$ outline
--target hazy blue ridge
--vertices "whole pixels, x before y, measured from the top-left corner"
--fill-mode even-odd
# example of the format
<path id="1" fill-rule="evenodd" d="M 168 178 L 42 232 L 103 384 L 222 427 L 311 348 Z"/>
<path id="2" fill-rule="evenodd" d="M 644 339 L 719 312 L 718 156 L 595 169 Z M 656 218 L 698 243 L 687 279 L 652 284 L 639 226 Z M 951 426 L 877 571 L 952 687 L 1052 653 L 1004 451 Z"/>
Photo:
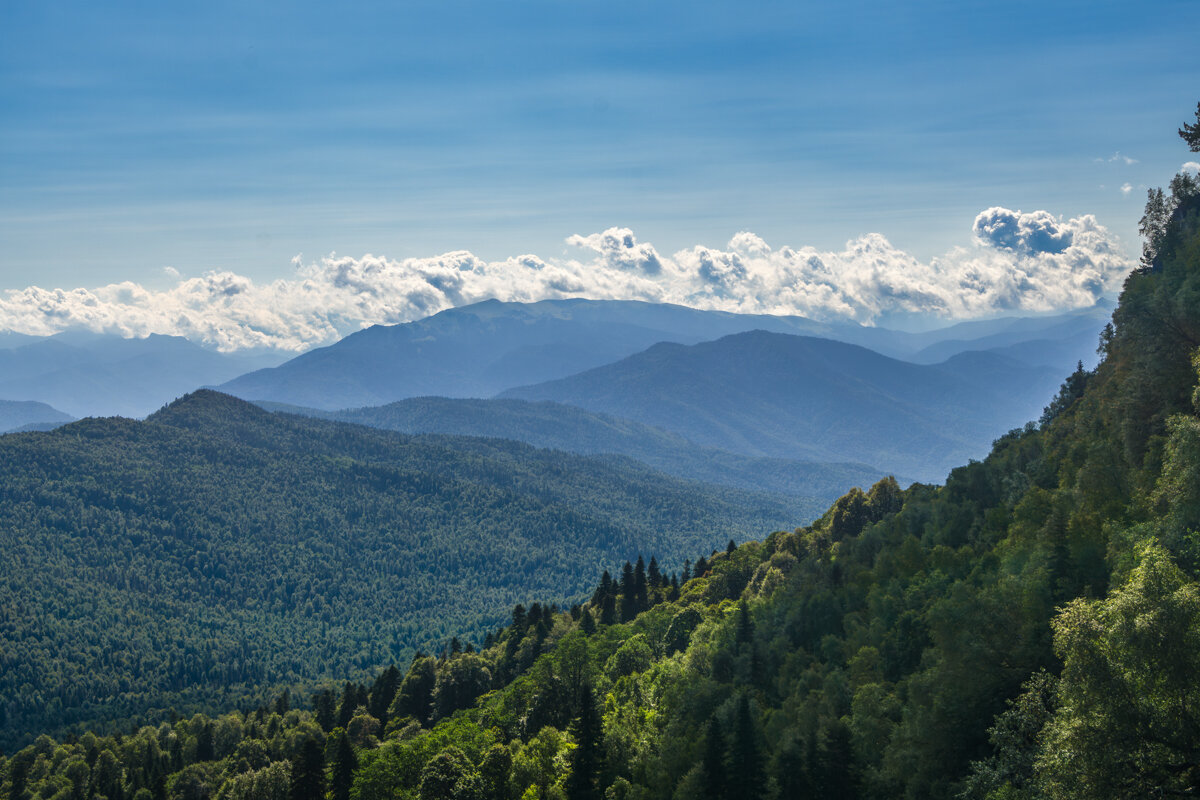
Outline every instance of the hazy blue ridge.
<path id="1" fill-rule="evenodd" d="M 267 363 L 278 363 L 278 354 L 222 354 L 202 347 L 180 337 L 153 335 L 140 339 L 83 332 L 68 332 L 0 349 L 0 396 L 10 399 L 42 401 L 75 417 L 119 415 L 142 418 L 173 398 L 207 384 L 220 382 Z"/>
<path id="2" fill-rule="evenodd" d="M 940 481 L 952 466 L 985 454 L 995 438 L 1037 416 L 1064 376 L 1050 367 L 1029 367 L 994 353 L 962 353 L 938 365 L 919 365 L 893 359 L 858 346 L 830 340 L 757 331 L 692 346 L 661 344 L 619 362 L 552 382 L 506 391 L 501 397 L 537 401 L 550 399 L 668 429 L 704 446 L 756 456 L 822 461 L 858 461 L 928 481 Z"/>
<path id="3" fill-rule="evenodd" d="M 74 418 L 44 403 L 29 401 L 0 400 L 0 433 L 24 429 L 30 426 L 38 426 L 39 430 L 46 426 L 53 426 L 72 421 Z"/>
<path id="4" fill-rule="evenodd" d="M 438 433 L 505 438 L 582 454 L 628 456 L 670 475 L 734 487 L 793 495 L 812 502 L 812 512 L 806 520 L 822 512 L 835 499 L 852 486 L 870 486 L 885 474 L 865 464 L 824 462 L 755 457 L 696 445 L 678 434 L 644 424 L 559 403 L 516 400 L 424 397 L 407 399 L 379 407 L 326 411 L 265 402 L 259 404 L 271 410 L 315 416 L 408 433 Z M 900 475 L 902 483 L 912 482 Z"/>

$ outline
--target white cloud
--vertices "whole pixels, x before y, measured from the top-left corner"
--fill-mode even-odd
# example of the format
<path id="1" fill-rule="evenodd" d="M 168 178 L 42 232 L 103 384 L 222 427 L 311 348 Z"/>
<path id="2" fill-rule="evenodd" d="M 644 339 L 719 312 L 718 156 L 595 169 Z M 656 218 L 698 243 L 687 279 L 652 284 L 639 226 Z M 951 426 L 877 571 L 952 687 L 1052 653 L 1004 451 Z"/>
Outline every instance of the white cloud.
<path id="1" fill-rule="evenodd" d="M 1108 158 L 1098 158 L 1094 160 L 1097 162 L 1103 162 L 1112 163 L 1119 162 L 1127 165 L 1131 165 L 1139 163 L 1138 159 L 1133 158 L 1122 154 L 1118 151 Z"/>
<path id="2" fill-rule="evenodd" d="M 1125 195 L 1131 194 L 1133 188 L 1132 184 L 1126 182 L 1120 187 L 1120 191 Z"/>
<path id="3" fill-rule="evenodd" d="M 1200 162 L 1192 161 L 1187 161 L 1180 168 L 1179 172 L 1187 172 L 1200 173 Z"/>
<path id="4" fill-rule="evenodd" d="M 76 326 L 128 336 L 160 333 L 181 335 L 228 350 L 262 346 L 298 350 L 329 342 L 368 325 L 407 322 L 450 307 L 492 298 L 516 302 L 577 296 L 645 300 L 748 313 L 797 314 L 819 319 L 848 318 L 869 324 L 888 314 L 918 313 L 956 320 L 1012 311 L 1041 312 L 1091 305 L 1104 292 L 1117 288 L 1133 265 L 1116 238 L 1090 215 L 1064 220 L 1043 211 L 1024 213 L 996 207 L 980 212 L 974 223 L 975 242 L 925 262 L 893 246 L 880 234 L 867 234 L 830 253 L 812 248 L 772 247 L 752 232 L 737 232 L 724 249 L 694 245 L 667 257 L 623 227 L 567 238 L 578 254 L 549 260 L 530 254 L 489 263 L 466 251 L 397 260 L 371 255 L 355 258 L 333 255 L 308 263 L 296 257 L 293 276 L 261 284 L 231 272 L 213 272 L 197 278 L 178 279 L 174 286 L 160 292 L 127 282 L 90 289 L 47 289 L 35 286 L 0 293 L 0 328 L 41 335 Z"/>

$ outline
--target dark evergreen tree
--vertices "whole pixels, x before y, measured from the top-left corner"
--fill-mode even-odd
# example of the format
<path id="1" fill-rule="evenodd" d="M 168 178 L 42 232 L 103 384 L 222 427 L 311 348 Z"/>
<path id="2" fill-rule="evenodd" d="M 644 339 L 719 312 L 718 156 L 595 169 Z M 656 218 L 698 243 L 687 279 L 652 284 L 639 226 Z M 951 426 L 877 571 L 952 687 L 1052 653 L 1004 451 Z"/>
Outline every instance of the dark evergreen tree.
<path id="1" fill-rule="evenodd" d="M 1200 103 L 1197 103 L 1196 123 L 1192 124 L 1184 123 L 1178 131 L 1179 136 L 1186 142 L 1192 152 L 1200 152 Z"/>
<path id="2" fill-rule="evenodd" d="M 726 555 L 732 555 L 736 551 L 737 547 L 736 542 L 732 539 L 730 539 L 727 545 L 726 550 Z"/>
<path id="3" fill-rule="evenodd" d="M 702 764 L 704 772 L 704 781 L 705 797 L 715 800 L 725 800 L 728 783 L 728 772 L 726 764 L 726 745 L 718 720 L 714 717 L 709 720 L 705 736 Z"/>
<path id="4" fill-rule="evenodd" d="M 690 559 L 685 559 L 683 567 L 680 576 L 680 583 L 685 584 L 691 579 L 692 575 L 691 571 L 692 569 L 692 565 Z"/>
<path id="5" fill-rule="evenodd" d="M 607 569 L 602 574 L 600 584 L 591 599 L 592 605 L 600 605 L 605 597 L 613 594 L 613 584 L 611 576 Z"/>
<path id="6" fill-rule="evenodd" d="M 762 754 L 753 711 L 748 696 L 743 694 L 738 701 L 735 722 L 734 734 L 730 744 L 729 777 L 729 787 L 728 796 L 734 800 L 757 800 L 762 796 L 765 785 L 765 774 Z"/>
<path id="7" fill-rule="evenodd" d="M 606 625 L 611 625 L 617 623 L 616 604 L 616 600 L 614 596 L 610 594 L 603 597 L 601 608 L 600 623 Z"/>
<path id="8" fill-rule="evenodd" d="M 326 689 L 313 695 L 314 714 L 317 723 L 325 733 L 329 733 L 335 726 L 336 713 L 335 708 L 335 696 L 331 690 Z"/>
<path id="9" fill-rule="evenodd" d="M 596 631 L 596 624 L 590 609 L 583 609 L 580 618 L 580 627 L 583 633 L 590 636 Z"/>
<path id="10" fill-rule="evenodd" d="M 353 717 L 359 703 L 358 687 L 352 682 L 349 681 L 344 684 L 342 696 L 335 719 L 336 727 L 340 727 L 345 728 Z"/>
<path id="11" fill-rule="evenodd" d="M 291 774 L 289 790 L 289 800 L 325 800 L 325 761 L 322 747 L 316 739 L 308 738 L 303 744 L 291 762 Z"/>
<path id="12" fill-rule="evenodd" d="M 596 699 L 591 683 L 584 685 L 580 692 L 580 711 L 571 728 L 577 744 L 571 755 L 572 771 L 566 787 L 568 800 L 600 800 L 602 793 L 598 783 L 601 772 L 604 751 L 602 721 L 596 706 Z"/>
<path id="13" fill-rule="evenodd" d="M 393 663 L 379 675 L 372 686 L 367 708 L 370 715 L 379 721 L 381 726 L 386 728 L 388 720 L 388 711 L 398 690 L 401 679 L 400 672 Z"/>
<path id="14" fill-rule="evenodd" d="M 822 796 L 853 800 L 857 797 L 852 744 L 852 734 L 845 724 L 838 720 L 833 720 L 824 725 L 820 733 L 817 757 L 817 767 L 818 789 Z"/>
<path id="15" fill-rule="evenodd" d="M 278 696 L 274 704 L 274 712 L 281 715 L 286 714 L 290 709 L 290 691 L 285 688 L 283 692 Z"/>
<path id="16" fill-rule="evenodd" d="M 626 560 L 622 570 L 622 577 L 620 583 L 621 601 L 620 618 L 623 623 L 630 620 L 637 614 L 637 594 L 636 581 L 632 564 Z"/>
<path id="17" fill-rule="evenodd" d="M 215 757 L 214 749 L 213 730 L 213 725 L 207 722 L 201 725 L 197 735 L 197 739 L 195 757 L 198 762 L 212 761 Z"/>
<path id="18" fill-rule="evenodd" d="M 358 764 L 357 758 L 348 736 L 342 731 L 338 737 L 333 762 L 331 766 L 330 800 L 349 800 L 351 788 L 353 783 L 353 774 Z"/>
<path id="19" fill-rule="evenodd" d="M 695 563 L 694 572 L 694 577 L 703 577 L 708 571 L 708 563 L 705 557 L 701 556 Z"/>
<path id="20" fill-rule="evenodd" d="M 647 578 L 649 585 L 652 589 L 658 589 L 663 583 L 663 577 L 655 557 L 653 555 L 647 568 Z"/>
<path id="21" fill-rule="evenodd" d="M 636 611 L 639 613 L 649 608 L 648 591 L 645 563 L 642 556 L 639 554 L 634 572 L 634 600 Z"/>

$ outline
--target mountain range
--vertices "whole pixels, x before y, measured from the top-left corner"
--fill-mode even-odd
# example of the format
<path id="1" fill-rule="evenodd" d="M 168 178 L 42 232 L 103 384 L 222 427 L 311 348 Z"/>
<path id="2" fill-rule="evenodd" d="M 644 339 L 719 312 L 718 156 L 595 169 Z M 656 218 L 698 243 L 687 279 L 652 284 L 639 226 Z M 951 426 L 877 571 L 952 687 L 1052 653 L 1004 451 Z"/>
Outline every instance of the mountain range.
<path id="1" fill-rule="evenodd" d="M 665 342 L 621 361 L 559 380 L 505 391 L 503 398 L 565 403 L 671 430 L 699 445 L 755 456 L 823 461 L 847 460 L 873 464 L 884 470 L 938 482 L 953 465 L 984 455 L 995 437 L 1037 415 L 1062 378 L 1052 367 L 1033 368 L 991 352 L 965 352 L 937 365 L 919 365 L 893 359 L 858 346 L 830 340 L 757 331 L 690 346 Z"/>
<path id="2" fill-rule="evenodd" d="M 72 421 L 72 417 L 57 410 L 46 404 L 33 401 L 12 401 L 0 400 L 0 433 L 22 429 L 32 426 L 54 426 Z"/>
<path id="3" fill-rule="evenodd" d="M 220 382 L 267 364 L 277 364 L 283 357 L 276 354 L 223 354 L 200 347 L 184 338 L 158 335 L 136 338 L 73 331 L 40 338 L 17 336 L 0 349 L 0 399 L 43 402 L 73 417 L 118 415 L 141 418 L 176 397 L 206 384 Z"/>
<path id="4" fill-rule="evenodd" d="M 1065 376 L 1080 358 L 1094 363 L 1096 336 L 1110 313 L 1101 307 L 1054 317 L 1021 318 L 957 324 L 937 331 L 910 333 L 867 327 L 851 323 L 822 323 L 800 317 L 736 314 L 632 301 L 600 301 L 573 299 L 524 304 L 489 301 L 444 311 L 419 321 L 390 326 L 372 326 L 327 347 L 316 349 L 275 367 L 244 375 L 219 386 L 220 390 L 249 400 L 278 402 L 327 410 L 380 405 L 411 397 L 430 396 L 485 398 L 519 386 L 554 380 L 620 360 L 662 342 L 692 344 L 753 330 L 821 337 L 856 344 L 893 357 L 915 360 L 919 354 L 938 344 L 944 349 L 935 362 L 967 350 L 1009 346 L 1035 339 L 1078 334 L 1090 339 L 1080 353 L 1057 354 L 1035 349 L 1030 366 L 1054 366 Z"/>
<path id="5" fill-rule="evenodd" d="M 328 411 L 261 402 L 263 408 L 414 434 L 431 433 L 494 437 L 525 442 L 535 446 L 597 456 L 610 455 L 629 457 L 669 475 L 737 488 L 773 492 L 801 499 L 804 519 L 815 517 L 851 485 L 870 485 L 885 476 L 881 471 L 863 464 L 757 457 L 701 446 L 667 430 L 565 404 L 507 399 L 465 399 L 425 397 L 408 399 L 377 407 Z M 912 482 L 901 474 L 902 483 Z"/>

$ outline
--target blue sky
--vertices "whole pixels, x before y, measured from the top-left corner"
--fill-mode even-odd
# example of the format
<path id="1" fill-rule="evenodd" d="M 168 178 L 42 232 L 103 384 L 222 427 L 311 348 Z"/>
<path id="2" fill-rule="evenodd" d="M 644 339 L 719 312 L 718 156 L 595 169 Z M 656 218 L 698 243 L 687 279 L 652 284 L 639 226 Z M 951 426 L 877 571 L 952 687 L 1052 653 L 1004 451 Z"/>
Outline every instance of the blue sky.
<path id="1" fill-rule="evenodd" d="M 562 255 L 566 237 L 626 225 L 663 253 L 698 244 L 720 246 L 739 230 L 753 231 L 771 244 L 837 249 L 853 237 L 875 231 L 921 260 L 970 243 L 974 216 L 992 205 L 1071 217 L 1092 213 L 1136 252 L 1136 224 L 1147 186 L 1163 184 L 1189 156 L 1173 132 L 1200 100 L 1199 2 L 803 2 L 596 2 L 584 1 L 309 3 L 8 1 L 0 11 L 0 287 L 91 287 L 126 280 L 157 288 L 171 282 L 166 265 L 186 277 L 226 269 L 259 281 L 292 274 L 291 257 L 376 253 L 398 258 L 467 249 L 488 260 L 523 253 Z"/>

